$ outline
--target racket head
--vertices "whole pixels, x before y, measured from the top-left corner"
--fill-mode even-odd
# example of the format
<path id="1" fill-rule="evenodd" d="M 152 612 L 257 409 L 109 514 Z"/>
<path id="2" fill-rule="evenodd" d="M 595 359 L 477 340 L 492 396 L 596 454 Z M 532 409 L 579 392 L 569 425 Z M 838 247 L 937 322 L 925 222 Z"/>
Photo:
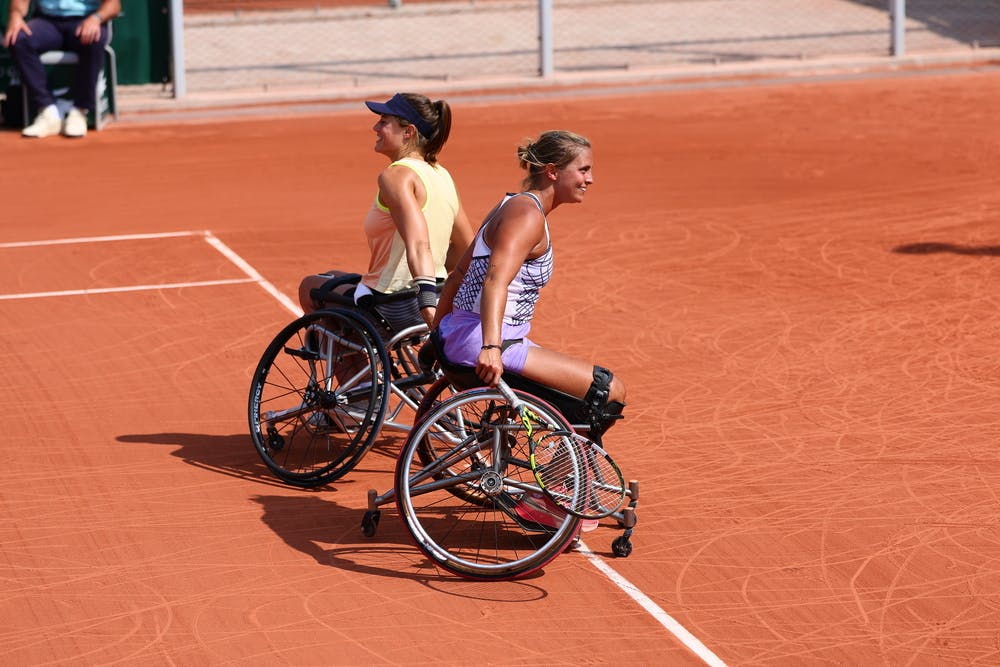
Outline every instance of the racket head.
<path id="1" fill-rule="evenodd" d="M 600 519 L 617 512 L 624 504 L 627 493 L 625 482 L 620 470 L 610 455 L 595 442 L 575 432 L 562 430 L 548 432 L 530 440 L 529 465 L 540 488 L 550 500 L 571 515 L 585 519 Z"/>

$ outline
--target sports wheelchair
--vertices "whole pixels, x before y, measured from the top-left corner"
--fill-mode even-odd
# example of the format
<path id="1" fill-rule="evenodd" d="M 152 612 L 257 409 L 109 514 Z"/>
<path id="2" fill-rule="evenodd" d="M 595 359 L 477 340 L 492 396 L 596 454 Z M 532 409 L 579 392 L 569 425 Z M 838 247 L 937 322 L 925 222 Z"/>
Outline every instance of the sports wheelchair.
<path id="1" fill-rule="evenodd" d="M 618 415 L 594 415 L 584 402 L 507 372 L 500 388 L 484 388 L 473 369 L 449 363 L 440 352 L 440 341 L 429 341 L 425 325 L 394 332 L 374 317 L 361 314 L 349 297 L 328 294 L 332 307 L 306 314 L 285 326 L 267 347 L 252 377 L 248 407 L 250 432 L 257 451 L 270 470 L 287 484 L 306 488 L 322 486 L 347 474 L 363 459 L 384 427 L 408 433 L 397 462 L 393 488 L 383 494 L 371 489 L 361 527 L 366 538 L 375 536 L 383 505 L 393 502 L 418 548 L 443 569 L 470 579 L 498 580 L 522 577 L 544 566 L 578 540 L 580 533 L 596 526 L 597 521 L 557 508 L 536 474 L 534 446 L 540 441 L 566 443 L 579 432 L 597 442 Z M 624 532 L 611 543 L 614 556 L 625 557 L 632 553 L 631 535 L 635 525 L 639 482 L 597 482 L 619 491 L 622 502 L 600 508 L 599 517 L 612 517 Z M 343 283 L 357 282 L 359 275 L 343 275 Z M 414 413 L 411 421 L 400 418 L 406 408 Z"/>
<path id="2" fill-rule="evenodd" d="M 627 557 L 632 551 L 631 537 L 635 524 L 640 485 L 634 479 L 627 484 L 599 444 L 603 434 L 621 414 L 595 414 L 583 401 L 507 372 L 497 388 L 484 387 L 472 368 L 452 364 L 442 357 L 440 341 L 435 335 L 422 348 L 420 358 L 426 368 L 431 355 L 443 374 L 426 392 L 396 464 L 393 488 L 381 494 L 371 489 L 361 527 L 365 537 L 375 536 L 384 504 L 393 503 L 418 548 L 440 568 L 468 579 L 503 580 L 522 577 L 534 572 L 579 541 L 580 533 L 597 527 L 598 519 L 611 516 L 624 531 L 611 543 L 614 556 Z M 584 505 L 561 502 L 551 488 L 562 480 L 539 476 L 544 449 L 559 452 L 545 459 L 546 466 L 560 456 L 573 461 L 554 475 L 573 480 L 562 500 L 585 500 Z M 604 468 L 591 456 L 595 451 L 607 459 Z M 461 389 L 444 398 L 450 387 Z M 617 475 L 606 473 L 609 462 Z"/>
<path id="3" fill-rule="evenodd" d="M 301 487 L 320 487 L 345 475 L 357 465 L 372 446 L 383 427 L 407 432 L 412 424 L 400 418 L 405 409 L 415 411 L 425 396 L 427 388 L 437 377 L 433 370 L 421 368 L 416 354 L 428 333 L 423 324 L 395 332 L 374 312 L 362 314 L 351 298 L 335 292 L 334 287 L 357 284 L 359 274 L 346 274 L 328 282 L 319 296 L 332 307 L 303 315 L 283 328 L 266 348 L 253 375 L 248 404 L 249 427 L 254 446 L 271 472 L 288 484 Z M 441 387 L 438 396 L 449 388 Z"/>

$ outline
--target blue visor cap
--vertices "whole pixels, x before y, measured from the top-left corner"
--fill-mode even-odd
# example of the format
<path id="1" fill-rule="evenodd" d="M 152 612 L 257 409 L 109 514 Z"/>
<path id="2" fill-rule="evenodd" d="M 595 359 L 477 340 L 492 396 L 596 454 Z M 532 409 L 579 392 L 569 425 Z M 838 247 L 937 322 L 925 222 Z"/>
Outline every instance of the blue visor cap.
<path id="1" fill-rule="evenodd" d="M 397 93 L 385 103 L 366 101 L 366 106 L 375 114 L 395 116 L 406 120 L 412 124 L 425 139 L 430 139 L 434 131 L 433 127 L 422 118 L 403 95 Z"/>

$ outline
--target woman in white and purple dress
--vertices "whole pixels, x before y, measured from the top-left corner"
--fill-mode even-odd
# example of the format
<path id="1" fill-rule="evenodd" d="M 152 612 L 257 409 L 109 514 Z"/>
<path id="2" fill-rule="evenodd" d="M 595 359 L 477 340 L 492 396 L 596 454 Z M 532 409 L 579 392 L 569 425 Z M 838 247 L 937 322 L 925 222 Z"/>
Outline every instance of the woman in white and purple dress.
<path id="1" fill-rule="evenodd" d="M 474 367 L 481 381 L 494 386 L 506 370 L 587 402 L 597 416 L 607 413 L 620 414 L 625 400 L 625 386 L 609 370 L 563 353 L 538 346 L 527 337 L 539 292 L 552 275 L 553 255 L 547 217 L 560 204 L 581 202 L 593 181 L 591 145 L 586 138 L 568 131 L 548 131 L 517 149 L 520 166 L 527 171 L 520 193 L 507 195 L 487 216 L 474 240 L 443 286 L 435 320 L 447 362 Z"/>

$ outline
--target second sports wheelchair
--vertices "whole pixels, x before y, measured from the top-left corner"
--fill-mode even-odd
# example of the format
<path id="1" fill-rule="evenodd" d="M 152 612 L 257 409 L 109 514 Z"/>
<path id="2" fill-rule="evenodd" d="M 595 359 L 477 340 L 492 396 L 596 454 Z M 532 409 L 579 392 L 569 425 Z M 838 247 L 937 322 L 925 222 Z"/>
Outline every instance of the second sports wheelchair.
<path id="1" fill-rule="evenodd" d="M 348 274 L 328 282 L 321 297 L 332 307 L 303 315 L 283 328 L 267 347 L 253 374 L 248 405 L 249 428 L 254 445 L 267 467 L 285 483 L 302 487 L 318 487 L 344 476 L 360 462 L 384 427 L 407 432 L 412 424 L 402 413 L 415 411 L 437 375 L 430 369 L 421 369 L 416 356 L 428 333 L 424 324 L 393 332 L 374 312 L 362 314 L 351 299 L 330 289 L 338 286 L 356 284 L 361 275 Z"/>

